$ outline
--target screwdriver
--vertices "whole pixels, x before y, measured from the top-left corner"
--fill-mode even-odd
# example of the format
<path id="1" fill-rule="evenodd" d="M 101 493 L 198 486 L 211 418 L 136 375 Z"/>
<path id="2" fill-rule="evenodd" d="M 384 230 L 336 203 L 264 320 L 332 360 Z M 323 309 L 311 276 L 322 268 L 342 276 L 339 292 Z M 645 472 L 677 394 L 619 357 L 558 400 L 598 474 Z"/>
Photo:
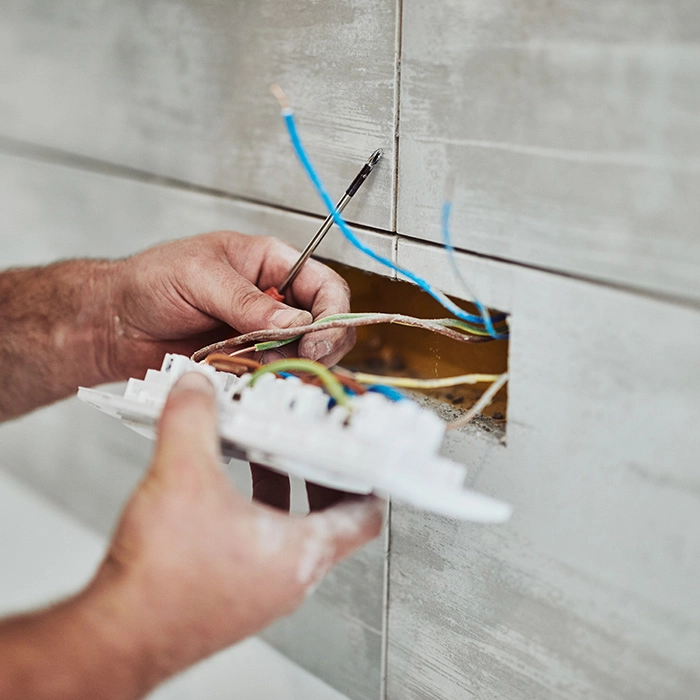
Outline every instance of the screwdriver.
<path id="1" fill-rule="evenodd" d="M 333 217 L 330 213 L 302 252 L 282 283 L 279 288 L 272 286 L 264 292 L 277 301 L 284 301 L 285 292 L 297 276 L 304 264 L 313 253 L 333 224 Z M 372 154 L 347 189 L 335 207 L 338 213 L 341 213 L 364 182 L 383 155 L 382 149 L 377 149 Z"/>

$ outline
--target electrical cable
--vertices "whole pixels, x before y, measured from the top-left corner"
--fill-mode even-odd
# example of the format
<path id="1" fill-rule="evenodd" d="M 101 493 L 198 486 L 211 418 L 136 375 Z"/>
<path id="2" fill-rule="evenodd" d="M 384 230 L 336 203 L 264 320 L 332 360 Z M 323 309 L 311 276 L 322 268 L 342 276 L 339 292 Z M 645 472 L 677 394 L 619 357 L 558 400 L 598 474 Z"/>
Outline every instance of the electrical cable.
<path id="1" fill-rule="evenodd" d="M 392 322 L 400 325 L 410 325 L 416 327 L 424 327 L 435 332 L 434 324 L 449 328 L 456 328 L 476 336 L 488 336 L 489 332 L 459 319 L 447 318 L 442 319 L 416 319 L 416 321 L 422 321 L 425 323 L 420 326 L 414 322 L 410 323 L 405 323 L 399 320 Z M 376 315 L 371 313 L 347 313 L 331 315 L 315 320 L 312 325 L 320 325 L 330 323 L 334 321 L 341 320 L 364 318 L 369 318 Z M 262 352 L 280 347 L 295 341 L 302 336 L 297 336 L 281 340 L 272 340 L 265 342 L 255 344 L 251 349 L 257 352 Z M 498 337 L 507 337 L 505 334 Z M 393 316 L 399 316 L 397 313 Z"/>
<path id="2" fill-rule="evenodd" d="M 457 264 L 455 250 L 452 244 L 449 224 L 452 208 L 452 204 L 449 200 L 444 202 L 441 213 L 441 227 L 443 238 L 443 243 L 448 256 L 449 262 L 455 276 L 467 293 L 472 299 L 474 304 L 478 309 L 484 321 L 484 324 L 490 336 L 494 339 L 508 339 L 509 333 L 502 334 L 495 330 L 489 310 L 480 302 L 471 290 L 468 284 L 461 273 Z"/>
<path id="3" fill-rule="evenodd" d="M 509 375 L 507 372 L 498 376 L 491 386 L 487 389 L 478 401 L 463 415 L 447 424 L 446 430 L 452 430 L 464 426 L 470 422 L 490 404 L 497 393 L 505 384 L 509 380 Z"/>
<path id="4" fill-rule="evenodd" d="M 434 389 L 447 388 L 464 384 L 473 384 L 485 382 L 494 382 L 499 379 L 500 375 L 488 374 L 473 374 L 461 375 L 450 377 L 431 379 L 423 379 L 407 377 L 387 376 L 377 375 L 359 372 L 355 372 L 350 375 L 358 382 L 364 384 L 379 384 L 392 387 L 397 387 L 411 389 Z"/>
<path id="5" fill-rule="evenodd" d="M 258 381 L 261 376 L 267 373 L 276 373 L 280 371 L 307 372 L 318 376 L 327 392 L 338 404 L 350 410 L 351 406 L 349 398 L 345 392 L 341 383 L 335 375 L 322 364 L 307 359 L 297 358 L 290 358 L 275 361 L 262 366 L 253 372 L 249 384 L 250 388 Z"/>
<path id="6" fill-rule="evenodd" d="M 393 387 L 377 384 L 367 386 L 367 391 L 382 394 L 394 402 L 405 400 L 406 397 L 400 392 Z"/>
<path id="7" fill-rule="evenodd" d="M 308 325 L 277 329 L 265 329 L 244 334 L 203 347 L 193 353 L 191 360 L 201 361 L 208 355 L 215 352 L 230 352 L 243 345 L 253 344 L 251 348 L 240 349 L 241 354 L 252 351 L 262 351 L 278 347 L 298 339 L 304 334 L 330 328 L 344 328 L 388 323 L 425 329 L 461 342 L 468 343 L 490 342 L 492 338 L 482 329 L 477 335 L 472 331 L 460 332 L 456 328 L 465 329 L 469 325 L 459 319 L 421 319 L 401 314 L 367 313 L 354 314 L 350 313 L 330 316 L 319 319 Z"/>
<path id="8" fill-rule="evenodd" d="M 281 111 L 293 148 L 301 164 L 334 221 L 346 239 L 356 248 L 374 260 L 402 275 L 413 282 L 435 299 L 446 309 L 462 320 L 474 323 L 485 324 L 485 318 L 467 313 L 451 300 L 442 291 L 436 289 L 425 280 L 409 270 L 396 265 L 389 259 L 377 253 L 371 248 L 360 241 L 350 229 L 338 211 L 315 170 L 301 141 L 296 125 L 293 112 L 283 91 L 278 85 L 272 85 L 271 90 L 280 103 Z"/>

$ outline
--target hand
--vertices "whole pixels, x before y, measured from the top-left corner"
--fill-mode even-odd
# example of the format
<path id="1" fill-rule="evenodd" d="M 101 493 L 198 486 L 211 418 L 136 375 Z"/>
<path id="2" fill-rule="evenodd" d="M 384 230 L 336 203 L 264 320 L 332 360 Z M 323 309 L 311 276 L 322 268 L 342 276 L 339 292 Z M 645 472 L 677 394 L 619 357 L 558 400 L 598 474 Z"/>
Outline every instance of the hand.
<path id="1" fill-rule="evenodd" d="M 107 333 L 114 376 L 123 378 L 141 373 L 148 367 L 157 366 L 165 352 L 176 352 L 188 355 L 200 347 L 233 334 L 232 329 L 240 333 L 266 328 L 302 325 L 324 316 L 349 311 L 349 289 L 340 276 L 318 261 L 308 260 L 287 292 L 288 305 L 273 300 L 260 291 L 281 283 L 298 256 L 293 248 L 273 238 L 248 236 L 238 233 L 225 231 L 202 235 L 165 244 L 116 263 L 112 276 L 112 305 Z M 355 336 L 351 330 L 330 329 L 305 336 L 299 343 L 298 354 L 331 365 L 338 361 L 351 347 Z M 277 356 L 268 354 L 266 362 L 297 350 L 284 346 Z"/>
<path id="2" fill-rule="evenodd" d="M 273 620 L 294 610 L 321 578 L 338 561 L 380 533 L 384 503 L 372 497 L 354 498 L 303 518 L 290 517 L 261 504 L 250 503 L 234 490 L 221 469 L 213 387 L 201 374 L 187 374 L 174 386 L 161 417 L 155 455 L 148 474 L 127 505 L 106 558 L 92 586 L 113 602 L 102 607 L 128 617 L 131 633 L 140 636 L 130 645 L 152 663 L 151 685 L 208 655 L 262 629 Z"/>

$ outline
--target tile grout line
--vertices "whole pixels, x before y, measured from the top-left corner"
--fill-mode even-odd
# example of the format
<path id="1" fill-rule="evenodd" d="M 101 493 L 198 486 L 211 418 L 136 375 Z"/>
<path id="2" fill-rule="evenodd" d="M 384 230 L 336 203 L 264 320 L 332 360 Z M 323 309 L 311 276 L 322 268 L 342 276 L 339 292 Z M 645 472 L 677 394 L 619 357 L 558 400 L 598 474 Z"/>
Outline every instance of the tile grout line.
<path id="1" fill-rule="evenodd" d="M 398 197 L 399 175 L 399 158 L 401 95 L 402 32 L 403 26 L 403 0 L 396 0 L 396 25 L 394 49 L 395 53 L 395 79 L 393 109 L 394 116 L 392 130 L 394 154 L 393 171 L 393 177 L 391 193 L 392 200 L 391 207 L 390 225 L 392 232 L 396 233 L 398 226 Z"/>
<path id="2" fill-rule="evenodd" d="M 382 600 L 382 613 L 383 611 L 382 622 L 381 653 L 380 666 L 380 689 L 379 700 L 387 700 L 388 664 L 389 609 L 391 553 L 391 523 L 392 505 L 390 499 L 387 499 L 384 541 L 384 570 Z"/>
<path id="3" fill-rule="evenodd" d="M 324 220 L 323 215 L 267 202 L 185 182 L 177 179 L 159 175 L 127 166 L 109 163 L 92 157 L 75 154 L 51 147 L 14 140 L 0 134 L 0 154 L 40 163 L 50 164 L 146 184 L 174 189 L 184 193 L 204 195 L 244 205 L 257 206 L 278 212 L 310 217 L 315 220 Z M 579 281 L 693 309 L 700 309 L 700 300 L 660 290 L 648 289 L 629 283 L 597 278 L 578 273 L 555 269 L 545 266 L 457 247 L 456 251 L 470 256 Z M 351 227 L 360 231 L 366 231 L 392 236 L 392 260 L 398 265 L 398 251 L 401 241 L 411 242 L 432 248 L 441 247 L 438 243 L 400 234 L 396 231 L 398 166 L 398 144 L 392 197 L 393 201 L 391 219 L 394 230 L 390 231 L 374 226 L 348 221 Z M 394 279 L 399 277 L 393 272 Z"/>
<path id="4" fill-rule="evenodd" d="M 394 174 L 392 186 L 391 227 L 393 233 L 392 250 L 392 262 L 398 266 L 399 250 L 398 219 L 399 160 L 400 128 L 401 86 L 401 70 L 403 39 L 403 0 L 396 0 L 395 64 L 394 122 L 393 126 L 394 148 Z M 389 636 L 390 583 L 391 563 L 391 523 L 392 505 L 389 499 L 387 504 L 384 547 L 385 557 L 384 563 L 383 608 L 380 669 L 380 689 L 379 700 L 387 700 L 388 694 L 388 658 Z M 398 273 L 394 272 L 394 278 L 399 279 Z"/>

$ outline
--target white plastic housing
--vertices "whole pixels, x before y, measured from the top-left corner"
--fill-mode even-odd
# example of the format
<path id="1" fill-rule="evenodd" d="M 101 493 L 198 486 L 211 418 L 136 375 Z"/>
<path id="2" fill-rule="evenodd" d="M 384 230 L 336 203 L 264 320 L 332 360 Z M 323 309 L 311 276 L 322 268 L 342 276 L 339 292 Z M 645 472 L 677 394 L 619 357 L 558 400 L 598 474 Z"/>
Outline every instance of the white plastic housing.
<path id="1" fill-rule="evenodd" d="M 351 398 L 352 411 L 336 405 L 329 409 L 329 397 L 321 388 L 302 383 L 298 378 L 279 378 L 271 374 L 262 375 L 252 388 L 249 375 L 238 377 L 192 361 L 185 356 L 168 354 L 160 370 L 149 370 L 143 380 L 130 379 L 123 396 L 81 387 L 78 395 L 83 401 L 119 419 L 130 428 L 151 438 L 155 437 L 155 424 L 172 385 L 184 372 L 195 371 L 207 374 L 216 388 L 222 452 L 225 459 L 237 457 L 263 463 L 279 471 L 336 489 L 358 493 L 377 493 L 445 516 L 481 522 L 503 522 L 511 516 L 511 505 L 464 488 L 467 471 L 465 466 L 442 457 L 438 453 L 444 435 L 445 423 L 430 411 L 407 399 L 395 402 L 380 394 L 370 392 Z"/>

